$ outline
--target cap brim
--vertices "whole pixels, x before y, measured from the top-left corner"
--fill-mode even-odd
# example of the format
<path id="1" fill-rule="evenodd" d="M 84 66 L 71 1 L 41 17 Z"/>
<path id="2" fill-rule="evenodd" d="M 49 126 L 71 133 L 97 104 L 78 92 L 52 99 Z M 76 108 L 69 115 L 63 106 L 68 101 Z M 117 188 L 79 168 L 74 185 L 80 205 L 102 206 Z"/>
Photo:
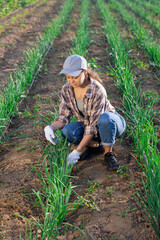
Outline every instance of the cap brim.
<path id="1" fill-rule="evenodd" d="M 73 70 L 69 69 L 62 69 L 60 73 L 58 74 L 67 74 L 74 77 L 78 76 L 82 71 L 82 69 L 80 70 L 75 70 L 71 69 Z"/>

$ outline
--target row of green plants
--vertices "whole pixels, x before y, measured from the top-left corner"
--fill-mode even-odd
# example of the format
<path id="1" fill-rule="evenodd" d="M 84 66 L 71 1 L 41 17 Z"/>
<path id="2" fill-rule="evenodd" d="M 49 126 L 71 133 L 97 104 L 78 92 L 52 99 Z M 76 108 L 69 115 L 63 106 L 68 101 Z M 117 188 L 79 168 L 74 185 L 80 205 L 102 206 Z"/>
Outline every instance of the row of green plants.
<path id="1" fill-rule="evenodd" d="M 72 181 L 70 179 L 71 171 L 72 167 L 68 168 L 66 165 L 66 159 L 69 149 L 66 141 L 60 140 L 58 146 L 54 146 L 49 145 L 44 149 L 42 157 L 43 161 L 37 166 L 33 166 L 38 176 L 41 181 L 42 189 L 38 191 L 33 190 L 33 194 L 37 199 L 37 203 L 36 205 L 40 207 L 39 213 L 39 217 L 33 217 L 32 215 L 33 220 L 20 216 L 26 220 L 28 224 L 25 233 L 25 239 L 28 240 L 38 240 L 36 239 L 47 240 L 56 239 L 62 232 L 65 233 L 68 226 L 72 226 L 68 223 L 64 221 L 69 211 L 76 209 L 80 205 L 80 201 L 69 203 L 70 196 L 73 191 Z M 22 236 L 20 236 L 20 240 L 23 240 Z"/>
<path id="2" fill-rule="evenodd" d="M 24 29 L 25 27 L 24 20 L 27 15 L 29 16 L 33 15 L 32 9 L 33 10 L 34 8 L 34 13 L 38 7 L 42 5 L 47 3 L 47 2 L 51 0 L 42 0 L 44 1 L 33 2 L 33 4 L 30 4 L 31 8 L 29 9 L 23 9 L 25 10 L 21 12 L 23 13 L 17 13 L 12 15 L 14 16 L 10 16 L 8 20 L 7 18 L 6 21 L 1 24 L 3 25 L 0 25 L 0 34 L 3 33 L 5 33 L 5 35 L 9 35 L 7 34 L 9 33 L 5 26 L 9 25 L 10 26 L 16 24 L 18 24 L 19 29 Z M 2 44 L 1 42 L 2 47 L 4 45 L 4 46 L 7 44 Z M 55 4 L 54 0 L 53 2 L 53 6 Z M 30 10 L 30 14 L 29 12 Z"/>
<path id="3" fill-rule="evenodd" d="M 146 9 L 159 16 L 160 16 L 160 10 L 159 12 L 160 4 L 159 2 L 155 3 L 151 3 L 150 1 L 142 0 L 141 1 L 140 3 L 139 0 L 134 1 L 139 4 L 141 4 L 142 7 Z"/>
<path id="4" fill-rule="evenodd" d="M 112 5 L 113 9 L 119 13 L 127 24 L 132 33 L 134 34 L 139 45 L 139 47 L 143 49 L 150 59 L 153 65 L 159 68 L 160 68 L 160 46 L 157 42 L 155 38 L 154 38 L 149 34 L 148 30 L 144 28 L 144 26 L 139 23 L 134 14 L 130 13 L 124 6 L 124 5 L 119 2 L 115 0 L 111 0 L 108 2 L 112 3 Z"/>
<path id="5" fill-rule="evenodd" d="M 0 18 L 4 16 L 9 14 L 12 10 L 13 12 L 13 9 L 17 9 L 22 8 L 29 4 L 33 2 L 35 2 L 35 0 L 2 0 L 0 3 Z"/>
<path id="6" fill-rule="evenodd" d="M 160 4 L 159 0 L 150 0 L 150 1 L 145 0 L 145 1 L 149 2 L 151 5 L 156 5 L 159 6 Z M 144 0 L 143 0 L 144 1 Z"/>
<path id="7" fill-rule="evenodd" d="M 150 0 L 148 1 L 152 4 L 155 4 L 160 5 L 159 0 Z M 144 0 L 146 1 L 148 0 Z"/>
<path id="8" fill-rule="evenodd" d="M 59 14 L 55 19 L 55 20 L 50 23 L 44 32 L 43 36 L 40 37 L 37 45 L 31 49 L 27 50 L 24 54 L 24 61 L 23 59 L 22 67 L 18 66 L 18 70 L 14 73 L 10 74 L 10 78 L 8 80 L 8 85 L 3 87 L 0 97 L 0 135 L 4 136 L 3 135 L 4 130 L 8 124 L 11 120 L 10 119 L 17 107 L 20 100 L 27 96 L 26 87 L 30 85 L 34 77 L 38 71 L 42 63 L 47 50 L 52 43 L 55 39 L 61 32 L 64 24 L 68 16 L 72 9 L 74 4 L 72 0 L 67 0 L 63 5 Z"/>
<path id="9" fill-rule="evenodd" d="M 73 42 L 73 46 L 71 50 L 72 55 L 73 54 L 77 54 L 83 56 L 87 55 L 86 54 L 87 47 L 90 43 L 90 39 L 88 29 L 90 19 L 89 16 L 89 4 L 90 4 L 89 0 L 87 0 L 82 2 L 81 12 L 81 16 L 84 16 L 82 17 L 81 17 L 78 24 L 78 28 L 76 33 L 76 37 Z"/>
<path id="10" fill-rule="evenodd" d="M 84 204 L 88 204 L 90 206 L 89 200 L 85 199 L 77 194 L 74 190 L 71 174 L 72 166 L 68 168 L 66 160 L 69 153 L 69 147 L 66 140 L 61 139 L 61 131 L 57 131 L 56 136 L 59 140 L 59 144 L 54 147 L 51 143 L 45 148 L 43 152 L 41 162 L 42 160 L 41 166 L 38 168 L 34 166 L 33 167 L 37 173 L 42 185 L 42 191 L 33 191 L 33 193 L 37 198 L 42 210 L 41 216 L 41 220 L 33 218 L 34 221 L 31 221 L 25 218 L 30 224 L 29 229 L 26 229 L 25 240 L 38 239 L 44 240 L 48 239 L 57 239 L 58 236 L 62 234 L 65 235 L 68 227 L 73 227 L 81 231 L 81 229 L 66 222 L 65 219 L 68 213 L 69 212 Z M 80 15 L 76 38 L 73 41 L 73 46 L 71 50 L 71 54 L 80 54 L 85 55 L 86 49 L 89 43 L 89 34 L 88 30 L 89 18 L 89 12 L 90 0 L 82 0 Z M 58 109 L 53 106 L 55 112 L 50 115 L 45 117 L 45 124 L 50 124 L 54 120 L 58 113 Z M 77 196 L 78 200 L 71 203 L 70 200 L 71 193 L 75 193 Z M 33 234 L 34 226 L 35 224 L 36 230 L 35 228 L 36 233 Z M 76 120 L 73 117 L 72 121 Z M 20 239 L 22 240 L 22 236 Z"/>
<path id="11" fill-rule="evenodd" d="M 153 15 L 149 15 L 152 13 L 146 11 L 142 5 L 128 0 L 122 0 L 121 2 L 126 4 L 126 6 L 130 8 L 132 11 L 136 13 L 143 19 L 159 32 L 160 32 L 160 21 L 157 21 L 159 20 L 153 18 Z"/>
<path id="12" fill-rule="evenodd" d="M 129 46 L 124 40 L 120 33 L 119 27 L 110 10 L 103 0 L 97 0 L 97 3 L 99 10 L 104 22 L 104 31 L 110 46 L 112 50 L 112 55 L 114 59 L 115 67 L 111 69 L 114 73 L 116 78 L 116 84 L 120 89 L 123 93 L 123 97 L 122 101 L 124 109 L 122 110 L 127 117 L 128 121 L 128 134 L 132 137 L 135 147 L 135 151 L 137 156 L 142 162 L 138 162 L 145 174 L 145 181 L 142 177 L 143 187 L 143 192 L 139 192 L 139 195 L 136 196 L 136 200 L 140 203 L 149 219 L 159 239 L 160 237 L 160 173 L 159 152 L 157 149 L 157 142 L 158 144 L 157 134 L 156 130 L 153 125 L 153 120 L 155 116 L 155 112 L 153 108 L 154 104 L 158 101 L 158 97 L 156 95 L 152 95 L 149 91 L 146 95 L 142 92 L 140 84 L 134 78 L 134 74 L 131 69 L 131 65 L 128 54 Z"/>

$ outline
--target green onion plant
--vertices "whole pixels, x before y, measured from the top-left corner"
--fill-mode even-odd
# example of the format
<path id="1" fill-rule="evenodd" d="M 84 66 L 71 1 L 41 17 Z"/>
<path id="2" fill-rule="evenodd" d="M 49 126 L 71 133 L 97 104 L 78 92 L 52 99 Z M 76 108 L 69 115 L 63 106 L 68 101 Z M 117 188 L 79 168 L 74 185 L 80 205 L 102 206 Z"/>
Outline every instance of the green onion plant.
<path id="1" fill-rule="evenodd" d="M 124 45 L 124 40 L 119 31 L 118 25 L 111 12 L 107 4 L 105 4 L 103 0 L 97 0 L 97 3 L 99 10 L 104 22 L 104 31 L 108 41 L 112 50 L 112 55 L 114 59 L 115 65 L 115 69 L 112 68 L 116 77 L 116 85 L 120 88 L 123 93 L 123 98 L 122 102 L 124 107 L 123 112 L 127 116 L 128 122 L 128 131 L 134 141 L 135 146 L 135 150 L 139 158 L 143 163 L 144 167 L 139 163 L 142 168 L 144 172 L 146 177 L 146 182 L 143 181 L 144 195 L 141 192 L 141 199 L 137 201 L 139 201 L 143 207 L 158 237 L 160 238 L 160 186 L 159 181 L 160 175 L 159 152 L 157 149 L 157 142 L 158 144 L 157 134 L 156 130 L 153 125 L 153 120 L 155 116 L 155 111 L 153 110 L 153 106 L 158 100 L 158 96 L 153 95 L 149 92 L 145 95 L 141 90 L 140 83 L 138 87 L 135 86 L 138 84 L 134 79 L 134 75 L 131 70 L 131 66 L 129 61 L 128 52 L 128 45 Z"/>
<path id="2" fill-rule="evenodd" d="M 31 3 L 35 1 L 33 0 L 1 0 L 0 5 L 0 18 L 4 16 L 9 14 L 13 9 L 17 9 L 22 8 Z"/>
<path id="3" fill-rule="evenodd" d="M 141 4 L 142 4 L 144 8 L 150 11 L 152 12 L 150 13 L 153 13 L 158 16 L 160 16 L 160 10 L 159 12 L 160 6 L 160 2 L 157 0 L 155 1 L 151 1 L 141 0 Z M 135 1 L 139 3 L 138 0 Z"/>
<path id="4" fill-rule="evenodd" d="M 121 2 L 126 4 L 126 6 L 130 8 L 132 11 L 136 13 L 143 19 L 159 32 L 160 32 L 160 21 L 157 21 L 159 20 L 153 18 L 153 14 L 152 16 L 151 13 L 149 13 L 146 11 L 145 10 L 143 6 L 143 5 L 127 0 L 122 0 Z"/>
<path id="5" fill-rule="evenodd" d="M 142 48 L 148 56 L 152 62 L 153 65 L 159 68 L 160 68 L 160 46 L 150 34 L 149 34 L 147 29 L 139 23 L 135 16 L 128 11 L 124 6 L 124 5 L 119 2 L 115 0 L 110 0 L 111 4 L 112 2 L 112 7 L 120 14 L 129 27 L 129 28 L 133 33 L 135 35 L 136 39 L 139 44 L 140 48 Z"/>
<path id="6" fill-rule="evenodd" d="M 82 1 L 82 3 L 80 15 L 81 16 L 79 20 L 78 27 L 76 35 L 76 37 L 73 42 L 73 46 L 71 50 L 72 55 L 73 54 L 77 54 L 83 56 L 87 55 L 86 54 L 87 48 L 89 45 L 91 40 L 90 40 L 88 28 L 90 19 L 89 17 L 89 13 L 90 1 L 88 0 L 84 0 L 86 1 Z"/>
<path id="7" fill-rule="evenodd" d="M 67 167 L 66 160 L 69 150 L 66 140 L 60 140 L 59 144 L 56 147 L 51 144 L 46 147 L 43 152 L 43 159 L 42 163 L 37 166 L 33 166 L 33 169 L 35 169 L 43 187 L 43 192 L 33 190 L 33 194 L 37 197 L 42 210 L 39 218 L 32 217 L 34 220 L 30 220 L 22 216 L 21 217 L 27 220 L 31 224 L 29 234 L 26 230 L 25 239 L 28 240 L 33 239 L 50 240 L 55 239 L 63 232 L 63 234 L 67 225 L 65 219 L 69 211 L 76 209 L 81 203 L 77 201 L 78 202 L 70 203 L 69 201 L 73 186 L 71 180 L 70 182 L 71 167 Z M 37 227 L 36 228 L 36 233 L 33 234 L 33 226 Z M 40 221 L 40 217 L 42 220 Z"/>

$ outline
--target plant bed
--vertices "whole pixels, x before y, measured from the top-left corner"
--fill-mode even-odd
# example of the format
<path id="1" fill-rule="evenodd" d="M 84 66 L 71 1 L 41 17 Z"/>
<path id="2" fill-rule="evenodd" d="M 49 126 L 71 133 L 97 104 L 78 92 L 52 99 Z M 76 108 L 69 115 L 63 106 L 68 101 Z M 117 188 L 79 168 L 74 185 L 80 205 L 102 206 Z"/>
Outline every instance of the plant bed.
<path id="1" fill-rule="evenodd" d="M 37 218 L 40 214 L 39 206 L 35 198 L 29 195 L 34 188 L 37 192 L 42 187 L 36 174 L 32 169 L 30 162 L 35 165 L 39 163 L 42 151 L 39 142 L 44 146 L 49 145 L 44 136 L 44 129 L 45 124 L 43 116 L 52 118 L 48 111 L 54 112 L 59 98 L 58 96 L 62 86 L 66 81 L 63 76 L 57 76 L 61 69 L 65 58 L 69 53 L 72 46 L 72 41 L 75 37 L 79 12 L 78 6 L 79 2 L 77 2 L 76 11 L 71 14 L 71 22 L 66 32 L 62 33 L 60 37 L 55 40 L 55 47 L 52 48 L 44 62 L 44 66 L 32 88 L 28 97 L 20 106 L 13 120 L 13 124 L 8 131 L 8 135 L 16 130 L 12 138 L 1 147 L 1 174 L 0 179 L 2 195 L 0 199 L 1 211 L 1 236 L 5 238 L 18 239 L 19 233 L 21 233 L 23 237 L 26 221 L 11 214 L 15 213 L 20 214 L 31 219 L 31 215 Z M 66 221 L 81 228 L 88 235 L 88 239 L 118 239 L 116 240 L 130 239 L 155 240 L 156 238 L 150 223 L 141 209 L 132 197 L 141 186 L 141 170 L 135 160 L 132 156 L 133 144 L 125 135 L 121 144 L 119 138 L 116 142 L 114 150 L 123 169 L 116 173 L 108 172 L 103 164 L 103 156 L 97 157 L 89 161 L 85 161 L 78 163 L 79 169 L 75 168 L 73 170 L 72 175 L 77 177 L 77 180 L 73 178 L 73 184 L 79 187 L 74 189 L 82 196 L 91 200 L 89 204 L 85 204 L 80 208 L 69 214 Z M 108 60 L 112 62 L 110 54 L 106 55 L 105 49 L 110 47 L 109 46 L 101 31 L 102 22 L 98 16 L 98 11 L 94 7 L 92 10 L 92 23 L 90 27 L 92 44 L 88 49 L 88 59 L 94 58 L 96 62 L 101 68 L 97 70 L 104 81 L 104 85 L 107 91 L 109 99 L 116 108 L 121 107 L 119 90 L 113 84 L 113 77 L 105 75 L 109 70 Z M 73 228 L 68 227 L 67 232 L 62 232 L 58 239 L 86 239 L 81 233 Z M 78 200 L 73 194 L 71 201 Z"/>
<path id="2" fill-rule="evenodd" d="M 7 80 L 9 77 L 9 75 L 17 70 L 17 64 L 20 64 L 24 57 L 24 51 L 35 46 L 38 42 L 38 37 L 43 34 L 45 29 L 50 22 L 52 20 L 56 17 L 62 5 L 63 1 L 49 1 L 43 5 L 37 6 L 29 6 L 25 9 L 21 9 L 11 17 L 16 19 L 13 25 L 10 19 L 0 19 L 0 25 L 4 27 L 4 33 L 0 32 L 0 70 L 1 68 L 0 75 L 1 80 L 0 87 L 1 92 L 3 84 L 7 85 Z M 27 14 L 24 16 L 24 14 L 27 10 Z"/>

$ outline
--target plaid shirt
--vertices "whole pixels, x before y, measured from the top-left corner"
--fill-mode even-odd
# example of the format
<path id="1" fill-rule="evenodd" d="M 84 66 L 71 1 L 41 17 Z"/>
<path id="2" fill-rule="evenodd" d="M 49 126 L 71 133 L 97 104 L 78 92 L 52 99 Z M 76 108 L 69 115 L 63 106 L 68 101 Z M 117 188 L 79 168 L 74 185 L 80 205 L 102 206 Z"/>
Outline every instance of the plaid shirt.
<path id="1" fill-rule="evenodd" d="M 84 126 L 84 135 L 89 134 L 93 134 L 97 135 L 97 122 L 100 115 L 105 112 L 112 111 L 110 112 L 115 112 L 115 108 L 111 105 L 109 100 L 107 98 L 107 94 L 104 88 L 98 81 L 91 79 L 90 82 L 89 86 L 86 93 L 85 94 L 83 100 L 83 111 L 84 117 L 80 114 L 76 101 L 74 93 L 74 88 L 67 82 L 62 88 L 60 103 L 59 110 L 59 114 L 57 118 L 55 120 L 61 121 L 67 124 L 71 121 L 73 115 L 76 117 L 77 121 L 81 122 Z"/>

